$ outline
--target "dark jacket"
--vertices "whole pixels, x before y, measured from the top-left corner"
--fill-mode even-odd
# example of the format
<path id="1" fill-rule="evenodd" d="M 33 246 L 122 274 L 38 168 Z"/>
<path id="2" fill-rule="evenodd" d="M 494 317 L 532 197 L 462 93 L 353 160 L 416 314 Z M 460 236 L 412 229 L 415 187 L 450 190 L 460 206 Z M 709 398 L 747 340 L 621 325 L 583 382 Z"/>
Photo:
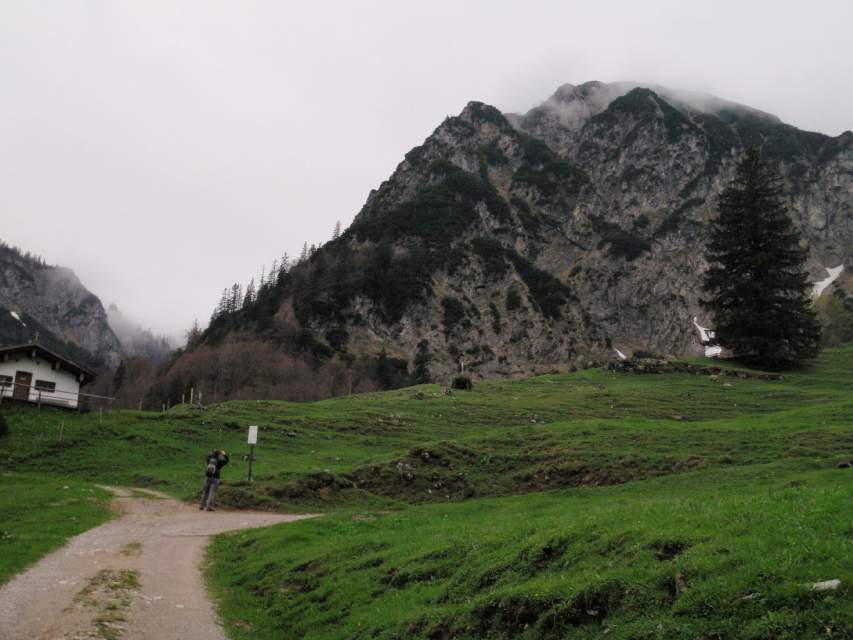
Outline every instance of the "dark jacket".
<path id="1" fill-rule="evenodd" d="M 216 468 L 213 478 L 220 479 L 220 469 L 229 463 L 229 457 L 226 453 L 218 457 L 215 451 L 209 453 L 206 457 L 206 464 L 208 465 L 212 463 L 215 464 Z"/>

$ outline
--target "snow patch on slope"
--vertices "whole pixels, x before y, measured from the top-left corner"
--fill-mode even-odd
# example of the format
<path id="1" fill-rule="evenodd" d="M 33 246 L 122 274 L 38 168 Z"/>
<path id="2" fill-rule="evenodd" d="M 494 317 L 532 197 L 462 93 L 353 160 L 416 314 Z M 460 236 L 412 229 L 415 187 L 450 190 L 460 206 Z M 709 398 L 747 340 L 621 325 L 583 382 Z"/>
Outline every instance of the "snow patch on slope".
<path id="1" fill-rule="evenodd" d="M 614 350 L 618 357 L 622 360 L 627 360 L 627 356 L 625 356 L 622 352 L 615 348 L 614 349 Z"/>
<path id="2" fill-rule="evenodd" d="M 699 332 L 700 336 L 700 341 L 704 343 L 710 342 L 714 338 L 714 334 L 713 330 L 703 327 L 698 324 L 698 319 L 694 315 L 693 323 Z"/>
<path id="3" fill-rule="evenodd" d="M 828 277 L 815 283 L 813 290 L 813 296 L 816 298 L 820 296 L 822 292 L 836 280 L 843 270 L 843 264 L 833 268 L 826 268 L 826 270 L 829 275 Z"/>
<path id="4" fill-rule="evenodd" d="M 10 311 L 10 315 L 16 320 L 24 326 L 26 327 L 27 326 L 23 321 L 17 312 L 13 311 Z"/>
<path id="5" fill-rule="evenodd" d="M 715 332 L 708 328 L 703 327 L 698 323 L 698 319 L 694 316 L 693 323 L 700 335 L 700 341 L 704 347 L 704 353 L 706 357 L 718 357 L 722 351 L 722 347 L 715 345 L 708 345 L 715 338 Z"/>

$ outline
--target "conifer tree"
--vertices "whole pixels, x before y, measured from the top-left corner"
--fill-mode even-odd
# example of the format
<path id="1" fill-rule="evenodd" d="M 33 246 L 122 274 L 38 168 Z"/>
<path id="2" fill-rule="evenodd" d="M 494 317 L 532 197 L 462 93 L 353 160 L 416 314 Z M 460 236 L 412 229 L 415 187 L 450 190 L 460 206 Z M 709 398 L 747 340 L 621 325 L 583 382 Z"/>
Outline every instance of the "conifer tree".
<path id="1" fill-rule="evenodd" d="M 229 313 L 233 313 L 240 309 L 242 305 L 242 287 L 238 282 L 232 285 L 230 297 L 228 305 Z"/>
<path id="2" fill-rule="evenodd" d="M 307 240 L 303 245 L 299 260 L 300 264 L 301 263 L 305 262 L 308 258 L 308 250 L 309 252 Z"/>
<path id="3" fill-rule="evenodd" d="M 289 263 L 290 259 L 286 251 L 281 258 L 279 265 L 279 270 L 277 274 L 277 280 L 280 281 L 284 274 L 286 274 L 289 268 Z"/>
<path id="4" fill-rule="evenodd" d="M 341 232 L 341 222 L 339 219 L 335 224 L 332 236 L 332 240 L 336 240 L 340 238 Z"/>
<path id="5" fill-rule="evenodd" d="M 817 354 L 821 331 L 811 303 L 811 289 L 804 267 L 808 252 L 799 245 L 800 237 L 789 216 L 782 200 L 781 178 L 761 159 L 758 149 L 751 148 L 738 166 L 733 182 L 719 195 L 719 216 L 711 222 L 710 241 L 705 251 L 709 267 L 704 277 L 704 291 L 709 298 L 702 303 L 712 313 L 717 340 L 740 359 L 764 366 L 782 367 L 795 365 Z"/>
<path id="6" fill-rule="evenodd" d="M 384 345 L 376 361 L 375 374 L 381 389 L 386 390 L 394 388 L 393 369 L 387 355 Z"/>
<path id="7" fill-rule="evenodd" d="M 256 296 L 255 291 L 254 278 L 252 278 L 246 288 L 243 301 L 243 309 L 246 309 L 254 303 Z"/>
<path id="8" fill-rule="evenodd" d="M 188 346 L 193 346 L 201 338 L 202 332 L 199 325 L 198 319 L 195 319 L 190 329 L 186 334 L 186 340 Z"/>
<path id="9" fill-rule="evenodd" d="M 418 344 L 418 348 L 414 360 L 414 379 L 417 384 L 424 384 L 432 382 L 428 367 L 429 363 L 433 358 L 429 351 L 429 344 L 426 339 L 422 339 Z"/>
<path id="10" fill-rule="evenodd" d="M 214 312 L 213 318 L 217 318 L 227 313 L 228 313 L 229 291 L 227 288 L 224 288 L 221 297 L 217 306 Z"/>

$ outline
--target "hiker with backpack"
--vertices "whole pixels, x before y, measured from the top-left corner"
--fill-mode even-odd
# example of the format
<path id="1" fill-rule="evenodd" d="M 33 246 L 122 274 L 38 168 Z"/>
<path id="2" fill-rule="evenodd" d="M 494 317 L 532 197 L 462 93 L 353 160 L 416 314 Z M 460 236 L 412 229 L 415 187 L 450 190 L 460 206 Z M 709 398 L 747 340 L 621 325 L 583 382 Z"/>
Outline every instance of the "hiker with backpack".
<path id="1" fill-rule="evenodd" d="M 199 510 L 213 511 L 214 498 L 219 485 L 221 477 L 220 474 L 221 468 L 228 464 L 229 460 L 228 454 L 223 450 L 214 450 L 206 456 L 206 476 Z"/>

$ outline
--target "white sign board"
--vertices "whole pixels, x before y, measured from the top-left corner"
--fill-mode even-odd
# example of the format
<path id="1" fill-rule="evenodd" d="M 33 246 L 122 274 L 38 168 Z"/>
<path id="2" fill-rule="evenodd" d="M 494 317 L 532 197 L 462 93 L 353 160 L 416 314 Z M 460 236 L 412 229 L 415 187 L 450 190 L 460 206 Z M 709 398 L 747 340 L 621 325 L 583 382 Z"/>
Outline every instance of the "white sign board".
<path id="1" fill-rule="evenodd" d="M 257 425 L 249 426 L 248 437 L 248 444 L 254 445 L 257 444 L 258 427 Z"/>

